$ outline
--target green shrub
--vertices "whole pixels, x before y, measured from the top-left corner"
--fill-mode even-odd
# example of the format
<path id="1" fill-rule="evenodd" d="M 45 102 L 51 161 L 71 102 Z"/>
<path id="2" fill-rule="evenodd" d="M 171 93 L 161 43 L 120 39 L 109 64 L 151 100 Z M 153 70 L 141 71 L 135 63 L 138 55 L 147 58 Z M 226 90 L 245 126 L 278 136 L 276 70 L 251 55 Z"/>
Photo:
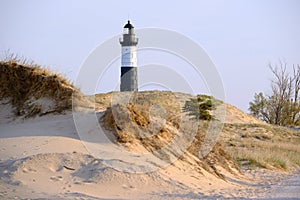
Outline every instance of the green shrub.
<path id="1" fill-rule="evenodd" d="M 210 111 L 215 109 L 216 107 L 216 101 L 212 96 L 204 95 L 198 95 L 197 98 L 190 99 L 190 100 L 185 102 L 185 106 L 184 106 L 183 110 L 189 113 L 189 115 L 191 115 L 199 119 L 204 120 L 209 120 L 213 119 L 213 117 L 210 112 Z"/>

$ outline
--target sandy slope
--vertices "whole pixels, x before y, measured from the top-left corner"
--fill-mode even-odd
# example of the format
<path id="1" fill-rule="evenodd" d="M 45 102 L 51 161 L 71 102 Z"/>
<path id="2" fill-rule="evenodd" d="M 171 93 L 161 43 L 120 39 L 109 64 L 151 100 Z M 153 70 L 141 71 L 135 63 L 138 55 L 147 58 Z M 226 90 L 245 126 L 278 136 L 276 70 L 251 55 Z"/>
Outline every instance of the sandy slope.
<path id="1" fill-rule="evenodd" d="M 0 142 L 1 148 L 0 154 L 1 160 L 12 159 L 20 158 L 33 155 L 40 153 L 59 153 L 72 152 L 74 151 L 83 153 L 87 153 L 83 145 L 79 140 L 71 115 L 67 114 L 68 115 L 51 115 L 29 120 L 22 122 L 5 124 L 1 124 L 0 130 L 1 134 L 0 136 L 1 138 Z"/>
<path id="2" fill-rule="evenodd" d="M 291 181 L 282 189 L 274 183 L 274 174 L 267 171 L 256 173 L 250 172 L 243 175 L 237 172 L 233 175 L 223 168 L 216 166 L 220 172 L 224 175 L 225 179 L 221 179 L 215 175 L 199 167 L 193 155 L 187 154 L 184 160 L 179 160 L 167 167 L 153 173 L 139 174 L 133 174 L 116 171 L 105 164 L 109 161 L 92 157 L 81 141 L 77 133 L 71 113 L 60 115 L 48 115 L 25 120 L 15 119 L 10 115 L 10 104 L 1 104 L 2 111 L 0 127 L 0 199 L 22 199 L 26 198 L 33 199 L 150 199 L 203 199 L 227 198 L 232 199 L 260 197 L 288 197 L 284 190 L 296 182 Z M 276 173 L 277 181 L 284 179 L 287 174 Z M 298 189 L 300 185 L 295 185 L 293 190 Z M 292 193 L 294 198 L 299 193 Z"/>
<path id="3" fill-rule="evenodd" d="M 195 171 L 193 159 L 188 162 L 178 161 L 168 167 L 157 172 L 146 174 L 130 174 L 116 171 L 106 166 L 104 160 L 93 158 L 87 151 L 80 141 L 76 132 L 71 114 L 64 115 L 51 115 L 15 123 L 1 124 L 0 129 L 1 160 L 0 167 L 0 195 L 1 199 L 19 199 L 24 198 L 37 199 L 41 198 L 54 199 L 179 199 L 224 198 L 257 197 L 259 189 L 261 194 L 263 194 L 268 191 L 268 187 L 262 188 L 258 188 L 249 179 L 259 179 L 253 175 L 247 179 L 231 175 L 223 169 L 224 174 L 228 176 L 226 181 L 220 179 L 208 172 L 202 171 L 202 175 Z M 260 176 L 265 175 L 265 180 L 270 176 L 267 171 Z M 282 173 L 279 177 L 283 177 Z"/>
<path id="4" fill-rule="evenodd" d="M 0 129 L 1 162 L 0 166 L 1 182 L 0 195 L 4 198 L 20 197 L 33 198 L 51 197 L 55 198 L 68 198 L 72 199 L 78 196 L 84 196 L 90 200 L 91 196 L 107 198 L 119 198 L 122 196 L 132 196 L 131 190 L 136 195 L 150 191 L 155 192 L 160 185 L 172 185 L 163 181 L 159 175 L 147 175 L 137 176 L 118 172 L 103 165 L 101 160 L 96 159 L 89 155 L 87 151 L 77 135 L 71 114 L 65 115 L 51 115 L 23 122 L 7 124 L 1 124 Z M 146 188 L 149 184 L 154 186 Z"/>
<path id="5" fill-rule="evenodd" d="M 226 117 L 224 123 L 239 124 L 247 123 L 248 124 L 252 124 L 250 123 L 257 124 L 266 124 L 266 123 L 244 112 L 236 107 L 229 104 L 226 104 Z"/>
<path id="6" fill-rule="evenodd" d="M 226 190 L 230 190 L 241 186 L 221 179 L 204 170 L 200 173 L 195 170 L 196 164 L 191 154 L 189 162 L 180 160 L 166 168 L 152 173 L 142 174 L 134 174 L 119 172 L 109 167 L 105 164 L 107 161 L 92 157 L 80 140 L 75 128 L 74 122 L 71 113 L 60 115 L 49 115 L 25 120 L 17 119 L 13 119 L 9 113 L 11 107 L 7 104 L 1 104 L 2 111 L 0 129 L 0 181 L 1 185 L 0 190 L 0 195 L 1 199 L 22 198 L 29 198 L 36 199 L 40 198 L 65 199 L 102 199 L 182 199 L 199 198 L 205 195 L 214 195 Z M 224 169 L 224 174 L 228 173 Z M 232 196 L 232 193 L 226 196 Z"/>

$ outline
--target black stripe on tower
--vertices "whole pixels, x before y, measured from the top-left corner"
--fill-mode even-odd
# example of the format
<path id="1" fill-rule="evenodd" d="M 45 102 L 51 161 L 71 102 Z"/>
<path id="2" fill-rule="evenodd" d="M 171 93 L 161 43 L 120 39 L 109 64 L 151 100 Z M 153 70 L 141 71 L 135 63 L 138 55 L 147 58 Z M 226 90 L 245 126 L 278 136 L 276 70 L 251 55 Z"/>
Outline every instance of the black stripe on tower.
<path id="1" fill-rule="evenodd" d="M 137 84 L 137 67 L 121 67 L 121 83 L 120 90 L 123 91 L 138 91 Z"/>

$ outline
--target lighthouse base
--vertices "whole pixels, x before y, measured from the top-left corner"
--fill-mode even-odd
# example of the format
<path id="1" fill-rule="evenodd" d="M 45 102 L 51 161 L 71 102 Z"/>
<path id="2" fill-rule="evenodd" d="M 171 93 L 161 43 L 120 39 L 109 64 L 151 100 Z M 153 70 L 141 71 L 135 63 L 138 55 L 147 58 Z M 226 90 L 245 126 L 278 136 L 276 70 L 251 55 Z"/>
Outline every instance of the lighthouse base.
<path id="1" fill-rule="evenodd" d="M 121 80 L 120 91 L 138 91 L 137 74 L 137 67 L 121 67 Z"/>

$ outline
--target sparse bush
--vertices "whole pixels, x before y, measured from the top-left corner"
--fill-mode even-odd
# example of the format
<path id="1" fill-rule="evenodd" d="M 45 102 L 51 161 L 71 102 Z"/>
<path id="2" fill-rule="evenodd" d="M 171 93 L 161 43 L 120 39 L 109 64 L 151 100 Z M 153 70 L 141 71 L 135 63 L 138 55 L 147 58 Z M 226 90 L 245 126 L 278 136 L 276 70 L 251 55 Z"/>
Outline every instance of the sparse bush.
<path id="1" fill-rule="evenodd" d="M 209 120 L 213 119 L 213 117 L 210 112 L 210 111 L 215 109 L 217 103 L 221 104 L 221 101 L 217 102 L 212 96 L 204 95 L 198 95 L 197 98 L 190 99 L 188 102 L 187 100 L 183 109 L 184 111 L 189 112 L 190 115 L 194 116 L 199 119 L 204 120 Z"/>

